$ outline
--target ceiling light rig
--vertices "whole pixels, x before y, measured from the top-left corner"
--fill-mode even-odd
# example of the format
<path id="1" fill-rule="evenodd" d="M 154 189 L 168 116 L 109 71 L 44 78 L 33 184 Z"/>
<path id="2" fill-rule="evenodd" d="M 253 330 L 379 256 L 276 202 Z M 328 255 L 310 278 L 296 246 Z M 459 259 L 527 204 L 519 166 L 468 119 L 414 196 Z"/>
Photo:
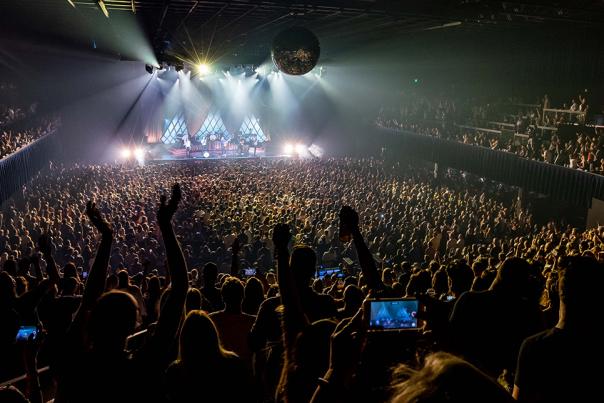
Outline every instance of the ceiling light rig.
<path id="1" fill-rule="evenodd" d="M 107 18 L 109 18 L 109 14 L 106 6 L 103 0 L 96 0 L 96 2 L 99 8 Z"/>

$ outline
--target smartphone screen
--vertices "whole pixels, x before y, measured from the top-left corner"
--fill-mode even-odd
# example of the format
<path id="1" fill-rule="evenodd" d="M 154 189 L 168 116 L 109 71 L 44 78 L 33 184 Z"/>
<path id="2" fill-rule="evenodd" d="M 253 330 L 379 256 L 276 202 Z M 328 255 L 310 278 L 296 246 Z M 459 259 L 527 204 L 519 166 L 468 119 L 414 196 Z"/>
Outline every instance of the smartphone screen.
<path id="1" fill-rule="evenodd" d="M 19 342 L 27 342 L 27 341 L 35 339 L 37 335 L 38 331 L 38 330 L 37 326 L 20 326 L 16 336 L 16 341 Z"/>
<path id="2" fill-rule="evenodd" d="M 249 277 L 254 276 L 256 273 L 256 269 L 254 268 L 248 268 L 244 269 L 244 274 Z"/>
<path id="3" fill-rule="evenodd" d="M 393 299 L 389 300 L 370 300 L 369 303 L 370 316 L 369 321 L 369 330 L 395 330 L 418 329 L 418 323 L 417 315 L 419 308 L 419 303 L 417 299 Z"/>

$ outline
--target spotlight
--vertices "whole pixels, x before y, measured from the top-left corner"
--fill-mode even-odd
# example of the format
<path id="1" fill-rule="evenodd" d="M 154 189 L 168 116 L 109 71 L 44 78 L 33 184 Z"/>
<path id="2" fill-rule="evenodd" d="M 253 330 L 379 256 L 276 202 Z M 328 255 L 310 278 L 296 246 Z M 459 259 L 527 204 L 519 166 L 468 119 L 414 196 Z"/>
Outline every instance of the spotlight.
<path id="1" fill-rule="evenodd" d="M 120 152 L 121 157 L 124 159 L 129 159 L 131 156 L 131 151 L 130 149 L 126 147 L 127 148 L 123 148 Z"/>
<path id="2" fill-rule="evenodd" d="M 205 158 L 209 158 L 210 154 L 208 151 L 204 151 L 206 152 L 203 152 L 203 157 Z"/>
<path id="3" fill-rule="evenodd" d="M 197 71 L 200 76 L 204 76 L 210 74 L 211 70 L 209 65 L 205 63 L 201 63 L 196 66 L 197 67 Z"/>
<path id="4" fill-rule="evenodd" d="M 284 154 L 289 155 L 291 155 L 292 154 L 294 150 L 294 146 L 292 144 L 288 143 L 286 143 L 283 148 Z"/>
<path id="5" fill-rule="evenodd" d="M 103 0 L 97 0 L 97 4 L 99 8 L 107 18 L 109 18 L 109 14 L 106 6 Z"/>
<path id="6" fill-rule="evenodd" d="M 142 148 L 138 147 L 136 148 L 135 148 L 133 153 L 135 158 L 140 161 L 144 159 L 144 151 Z"/>
<path id="7" fill-rule="evenodd" d="M 145 66 L 145 70 L 148 72 L 146 73 L 153 74 L 154 67 L 152 65 L 146 64 Z"/>
<path id="8" fill-rule="evenodd" d="M 307 148 L 304 144 L 303 144 L 300 143 L 295 145 L 295 150 L 298 155 L 302 154 L 306 152 Z"/>

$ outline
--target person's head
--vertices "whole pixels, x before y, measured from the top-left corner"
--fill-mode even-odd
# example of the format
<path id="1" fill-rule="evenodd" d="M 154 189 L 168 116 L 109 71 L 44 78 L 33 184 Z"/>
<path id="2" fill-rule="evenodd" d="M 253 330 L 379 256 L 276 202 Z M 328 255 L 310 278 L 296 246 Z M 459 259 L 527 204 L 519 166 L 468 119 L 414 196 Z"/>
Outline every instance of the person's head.
<path id="1" fill-rule="evenodd" d="M 188 313 L 193 310 L 197 310 L 201 309 L 202 301 L 202 297 L 201 293 L 198 289 L 194 288 L 189 288 L 187 292 L 185 304 L 185 312 Z"/>
<path id="2" fill-rule="evenodd" d="M 74 277 L 68 277 L 63 279 L 63 286 L 62 295 L 67 296 L 73 295 L 76 293 L 78 286 L 78 282 L 76 278 Z"/>
<path id="3" fill-rule="evenodd" d="M 477 368 L 462 359 L 445 352 L 437 352 L 426 357 L 423 367 L 417 371 L 405 366 L 401 366 L 395 370 L 395 378 L 391 403 L 441 403 L 445 402 L 452 403 L 482 402 L 497 403 L 512 403 L 513 399 L 509 393 Z"/>
<path id="4" fill-rule="evenodd" d="M 309 287 L 311 278 L 312 278 L 315 272 L 316 259 L 316 255 L 314 251 L 310 246 L 300 245 L 294 248 L 290 258 L 290 266 L 293 273 L 296 284 L 300 287 Z"/>
<path id="5" fill-rule="evenodd" d="M 217 280 L 218 274 L 218 268 L 216 264 L 211 262 L 204 264 L 203 270 L 203 274 L 204 286 L 207 287 L 211 287 L 215 286 Z"/>
<path id="6" fill-rule="evenodd" d="M 246 282 L 244 290 L 244 299 L 264 300 L 264 288 L 261 281 L 255 277 L 250 277 Z"/>
<path id="7" fill-rule="evenodd" d="M 63 275 L 65 278 L 68 277 L 76 277 L 77 279 L 77 269 L 74 263 L 72 262 L 68 262 L 63 268 Z"/>
<path id="8" fill-rule="evenodd" d="M 185 366 L 191 368 L 206 365 L 211 362 L 234 355 L 222 347 L 218 332 L 214 324 L 208 315 L 204 312 L 200 310 L 193 310 L 187 314 L 181 330 L 179 344 L 179 360 Z"/>
<path id="9" fill-rule="evenodd" d="M 354 285 L 349 285 L 345 288 L 343 296 L 345 307 L 348 312 L 356 312 L 361 307 L 364 297 L 362 290 L 358 286 Z"/>
<path id="10" fill-rule="evenodd" d="M 147 291 L 149 295 L 155 298 L 159 298 L 161 291 L 161 285 L 159 277 L 155 276 L 152 276 L 148 281 Z"/>
<path id="11" fill-rule="evenodd" d="M 498 291 L 510 294 L 520 295 L 524 295 L 527 293 L 530 286 L 529 279 L 531 268 L 528 262 L 524 259 L 516 257 L 509 257 L 500 265 L 496 276 L 491 287 L 492 290 Z"/>
<path id="12" fill-rule="evenodd" d="M 90 334 L 92 343 L 94 349 L 120 351 L 124 349 L 126 338 L 135 331 L 138 314 L 138 306 L 136 300 L 129 293 L 118 291 L 111 291 L 102 295 L 97 302 L 96 306 L 92 310 L 90 320 Z"/>
<path id="13" fill-rule="evenodd" d="M 584 319 L 588 321 L 593 318 L 594 312 L 600 312 L 604 305 L 600 294 L 602 285 L 604 282 L 604 269 L 594 258 L 581 256 L 573 256 L 562 259 L 558 285 L 560 304 L 560 317 L 564 316 L 565 321 L 579 319 L 580 320 Z"/>
<path id="14" fill-rule="evenodd" d="M 446 269 L 449 280 L 449 290 L 452 295 L 458 296 L 462 294 L 462 293 L 471 289 L 474 278 L 474 273 L 470 267 L 464 262 L 457 262 L 450 265 Z"/>
<path id="15" fill-rule="evenodd" d="M 118 279 L 118 288 L 120 289 L 124 289 L 128 288 L 130 280 L 128 272 L 126 270 L 122 270 L 117 273 Z"/>
<path id="16" fill-rule="evenodd" d="M 18 267 L 17 263 L 14 259 L 10 258 L 4 262 L 3 267 L 3 271 L 14 277 L 17 275 L 17 267 Z"/>
<path id="17" fill-rule="evenodd" d="M 233 277 L 230 277 L 226 279 L 221 288 L 221 293 L 223 300 L 225 304 L 225 308 L 231 311 L 240 311 L 244 293 L 244 288 L 241 281 L 237 278 Z"/>

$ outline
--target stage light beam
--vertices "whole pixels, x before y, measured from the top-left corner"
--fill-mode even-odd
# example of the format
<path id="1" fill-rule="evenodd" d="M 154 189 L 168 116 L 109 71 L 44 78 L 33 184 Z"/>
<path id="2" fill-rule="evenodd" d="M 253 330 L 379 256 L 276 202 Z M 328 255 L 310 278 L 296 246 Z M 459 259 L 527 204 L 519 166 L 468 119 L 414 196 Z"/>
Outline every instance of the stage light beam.
<path id="1" fill-rule="evenodd" d="M 74 8 L 75 8 L 75 5 L 72 0 L 67 0 L 68 3 Z"/>

